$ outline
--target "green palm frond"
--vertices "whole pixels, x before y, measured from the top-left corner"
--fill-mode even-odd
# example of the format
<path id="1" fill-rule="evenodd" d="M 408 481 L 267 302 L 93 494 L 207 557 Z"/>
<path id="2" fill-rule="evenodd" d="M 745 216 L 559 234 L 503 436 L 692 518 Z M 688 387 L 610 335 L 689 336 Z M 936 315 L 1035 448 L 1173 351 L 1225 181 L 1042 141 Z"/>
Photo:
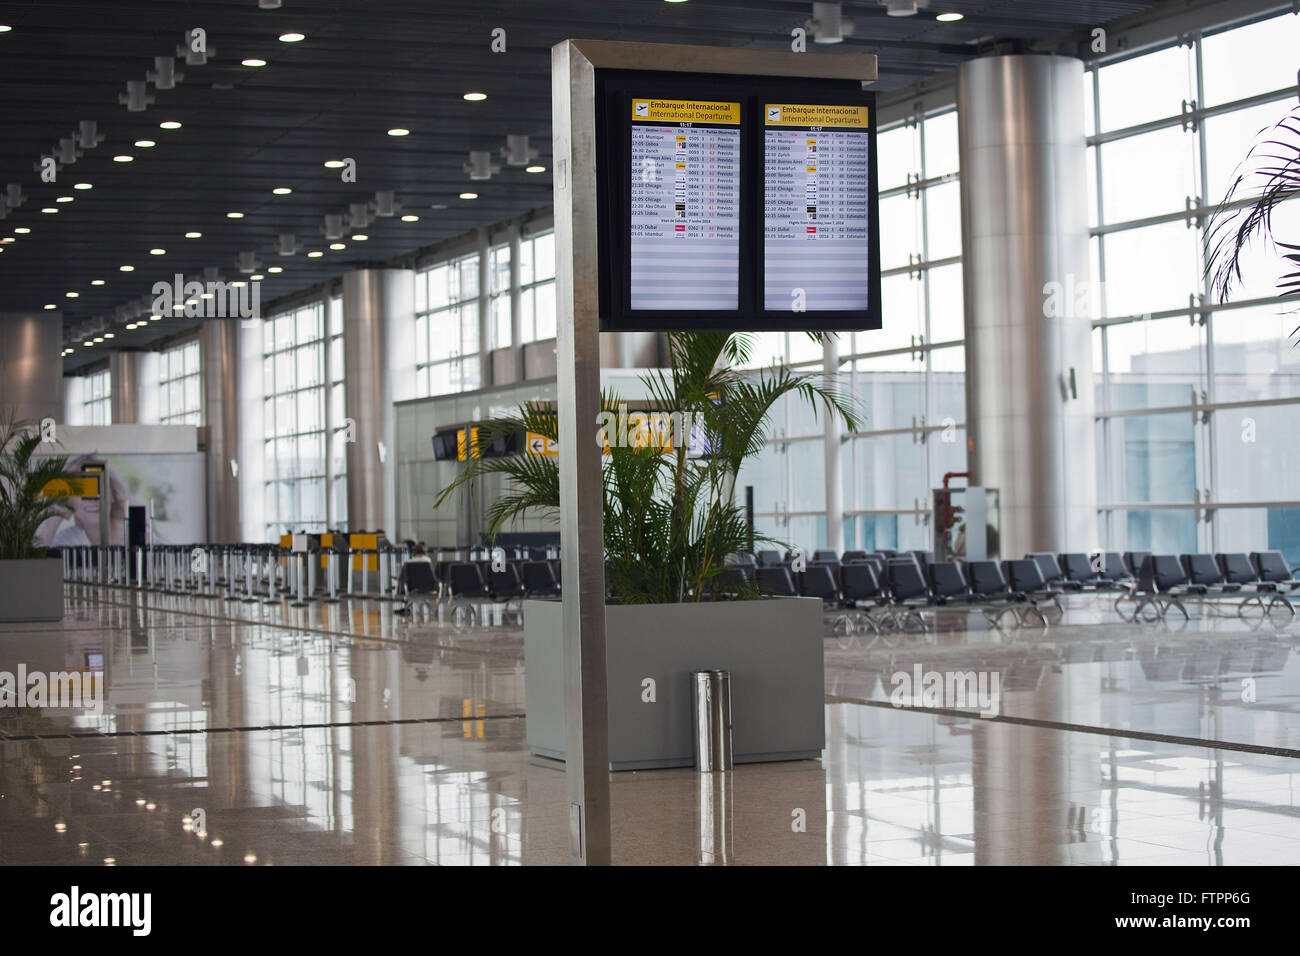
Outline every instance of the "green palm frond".
<path id="1" fill-rule="evenodd" d="M 52 481 L 66 477 L 66 456 L 37 457 L 36 453 L 42 443 L 41 435 L 30 422 L 17 420 L 12 410 L 0 422 L 0 559 L 19 560 L 40 557 L 45 553 L 34 543 L 40 525 L 50 518 L 68 513 L 58 497 L 45 497 L 42 490 Z"/>

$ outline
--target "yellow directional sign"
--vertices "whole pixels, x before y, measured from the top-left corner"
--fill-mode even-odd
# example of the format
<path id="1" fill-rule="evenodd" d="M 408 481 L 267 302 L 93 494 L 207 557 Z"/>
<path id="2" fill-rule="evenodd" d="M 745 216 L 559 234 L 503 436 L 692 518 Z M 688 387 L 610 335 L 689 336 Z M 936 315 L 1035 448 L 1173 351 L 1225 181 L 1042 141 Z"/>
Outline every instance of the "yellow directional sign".
<path id="1" fill-rule="evenodd" d="M 558 443 L 537 433 L 528 432 L 526 438 L 526 449 L 528 454 L 539 456 L 558 456 Z"/>
<path id="2" fill-rule="evenodd" d="M 99 478 L 94 476 L 53 479 L 42 488 L 41 497 L 71 497 L 94 498 L 99 496 Z"/>

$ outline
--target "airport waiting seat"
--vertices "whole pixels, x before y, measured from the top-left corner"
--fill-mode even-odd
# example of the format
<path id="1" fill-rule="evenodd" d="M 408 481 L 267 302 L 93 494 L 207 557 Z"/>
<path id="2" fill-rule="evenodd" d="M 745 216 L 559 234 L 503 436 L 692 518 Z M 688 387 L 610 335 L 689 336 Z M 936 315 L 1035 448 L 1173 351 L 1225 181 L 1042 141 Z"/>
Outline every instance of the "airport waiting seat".
<path id="1" fill-rule="evenodd" d="M 841 564 L 845 564 L 863 561 L 867 558 L 867 552 L 862 550 L 848 550 L 843 553 L 840 559 Z"/>
<path id="2" fill-rule="evenodd" d="M 1225 589 L 1234 591 L 1239 590 L 1239 586 L 1232 585 L 1224 581 L 1223 574 L 1212 554 L 1183 554 L 1178 558 L 1187 580 L 1187 590 L 1191 593 L 1206 595 L 1223 593 Z"/>
<path id="3" fill-rule="evenodd" d="M 1061 591 L 1048 585 L 1044 578 L 1038 562 L 1031 558 L 1003 561 L 1003 570 L 1014 599 L 1027 605 L 1019 615 L 1022 624 L 1031 616 L 1039 618 L 1043 626 L 1047 626 L 1048 621 L 1041 605 L 1045 602 L 1049 603 L 1056 609 L 1058 620 L 1063 613 L 1059 600 Z"/>
<path id="4" fill-rule="evenodd" d="M 525 595 L 519 563 L 515 562 L 507 562 L 502 570 L 489 570 L 487 581 L 491 595 L 494 600 L 509 602 L 520 599 Z"/>
<path id="5" fill-rule="evenodd" d="M 1015 600 L 1002 569 L 995 560 L 978 560 L 965 563 L 965 575 L 970 587 L 972 602 L 982 605 L 981 612 L 988 623 L 1000 628 L 1004 618 L 1009 612 L 1020 626 L 1023 622 L 1022 610 Z"/>
<path id="6" fill-rule="evenodd" d="M 838 564 L 840 559 L 838 555 L 835 551 L 827 549 L 815 549 L 812 560 L 819 563 L 833 563 Z"/>
<path id="7" fill-rule="evenodd" d="M 891 559 L 888 566 L 890 589 L 890 598 L 903 630 L 925 630 L 927 625 L 919 609 L 931 605 L 931 595 L 928 583 L 916 559 L 909 557 Z"/>
<path id="8" fill-rule="evenodd" d="M 706 592 L 715 598 L 722 597 L 737 597 L 743 593 L 752 579 L 745 572 L 753 570 L 743 565 L 730 565 L 722 568 L 705 583 Z"/>
<path id="9" fill-rule="evenodd" d="M 790 569 L 779 564 L 778 566 L 760 566 L 756 572 L 756 582 L 761 593 L 766 596 L 777 597 L 793 597 L 798 596 Z"/>
<path id="10" fill-rule="evenodd" d="M 857 612 L 852 619 L 856 628 L 878 633 L 880 629 L 879 623 L 871 616 L 871 611 L 888 605 L 888 600 L 874 566 L 868 562 L 842 563 L 839 570 L 839 587 L 841 600 L 844 606 Z"/>
<path id="11" fill-rule="evenodd" d="M 1133 577 L 1126 571 L 1122 557 L 1118 552 L 1105 552 L 1103 558 L 1103 569 L 1101 577 L 1111 587 L 1127 587 L 1132 583 Z"/>
<path id="12" fill-rule="evenodd" d="M 935 603 L 942 605 L 967 599 L 969 595 L 969 587 L 960 566 L 954 562 L 938 562 L 928 565 L 928 575 Z"/>
<path id="13" fill-rule="evenodd" d="M 1034 552 L 1026 555 L 1026 558 L 1035 561 L 1043 578 L 1045 585 L 1050 588 L 1062 588 L 1066 580 L 1063 570 L 1055 554 L 1044 552 Z"/>
<path id="14" fill-rule="evenodd" d="M 1187 576 L 1177 555 L 1154 555 L 1148 554 L 1142 561 L 1137 578 L 1136 598 L 1137 602 L 1134 612 L 1134 619 L 1138 618 L 1148 606 L 1154 609 L 1157 617 L 1146 620 L 1163 619 L 1171 608 L 1177 608 L 1183 615 L 1185 620 L 1189 620 L 1190 616 L 1180 598 L 1189 594 Z"/>
<path id="15" fill-rule="evenodd" d="M 453 598 L 482 597 L 490 596 L 480 564 L 475 562 L 456 562 L 449 565 L 447 582 L 449 597 Z"/>
<path id="16" fill-rule="evenodd" d="M 524 561 L 521 567 L 521 577 L 525 595 L 530 598 L 556 596 L 560 595 L 560 586 L 550 563 L 545 560 Z"/>
<path id="17" fill-rule="evenodd" d="M 757 554 L 757 563 L 758 567 L 767 567 L 778 566 L 782 563 L 780 551 L 775 550 L 760 550 Z"/>
<path id="18" fill-rule="evenodd" d="M 1086 553 L 1061 553 L 1058 560 L 1063 576 L 1062 585 L 1068 589 L 1076 590 L 1095 589 L 1104 585 L 1104 567 L 1095 570 L 1092 556 Z"/>
<path id="19" fill-rule="evenodd" d="M 813 562 L 808 564 L 804 572 L 798 575 L 800 592 L 803 596 L 818 597 L 825 602 L 836 602 L 840 598 L 835 576 L 838 569 L 838 561 L 833 565 L 828 562 Z"/>
<path id="20" fill-rule="evenodd" d="M 402 605 L 397 609 L 397 613 L 409 613 L 416 602 L 428 603 L 431 598 L 435 600 L 440 590 L 433 564 L 425 561 L 409 561 L 404 563 L 399 573 L 398 590 L 402 598 Z"/>
<path id="21" fill-rule="evenodd" d="M 1137 579 L 1140 573 L 1142 564 L 1145 559 L 1152 554 L 1148 551 L 1128 551 L 1123 553 L 1123 563 L 1130 577 Z"/>
<path id="22" fill-rule="evenodd" d="M 1294 578 L 1294 573 L 1281 553 L 1277 551 L 1251 552 L 1250 560 L 1259 580 L 1257 589 L 1272 595 L 1266 612 L 1271 614 L 1273 608 L 1281 605 L 1293 616 L 1294 608 L 1284 593 L 1294 590 L 1300 583 Z"/>

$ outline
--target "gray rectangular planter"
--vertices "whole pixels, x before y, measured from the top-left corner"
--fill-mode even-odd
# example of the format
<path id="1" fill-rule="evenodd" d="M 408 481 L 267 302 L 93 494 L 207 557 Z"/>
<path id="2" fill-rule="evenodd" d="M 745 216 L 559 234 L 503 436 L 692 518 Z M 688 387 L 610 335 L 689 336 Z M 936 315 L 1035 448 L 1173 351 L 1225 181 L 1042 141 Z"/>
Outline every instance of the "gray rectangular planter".
<path id="1" fill-rule="evenodd" d="M 0 622 L 58 621 L 64 617 L 63 571 L 60 559 L 35 559 L 31 560 L 0 560 Z"/>
<path id="2" fill-rule="evenodd" d="M 606 610 L 610 769 L 620 770 L 693 766 L 690 672 L 720 668 L 731 673 L 734 759 L 736 763 L 818 758 L 825 745 L 822 604 L 817 598 L 776 599 L 663 605 L 608 606 Z M 524 601 L 527 740 L 532 753 L 561 760 L 565 758 L 563 646 L 561 603 L 553 601 Z M 654 701 L 647 701 L 647 679 L 653 680 Z"/>

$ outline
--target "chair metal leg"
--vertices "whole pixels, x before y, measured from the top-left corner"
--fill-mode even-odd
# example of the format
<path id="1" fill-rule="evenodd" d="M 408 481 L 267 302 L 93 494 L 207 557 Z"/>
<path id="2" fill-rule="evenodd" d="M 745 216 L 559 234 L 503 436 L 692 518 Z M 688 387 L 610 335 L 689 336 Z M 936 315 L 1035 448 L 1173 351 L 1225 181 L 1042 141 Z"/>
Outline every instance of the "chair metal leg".
<path id="1" fill-rule="evenodd" d="M 1265 613 L 1270 617 L 1274 607 L 1280 605 L 1286 609 L 1291 617 L 1295 616 L 1295 609 L 1288 599 L 1279 594 L 1274 594 L 1270 600 Z"/>
<path id="2" fill-rule="evenodd" d="M 1017 611 L 1017 617 L 1021 626 L 1027 626 L 1028 619 L 1032 616 L 1037 618 L 1039 622 L 1039 626 L 1045 628 L 1048 626 L 1048 621 L 1042 610 L 1035 604 L 1030 603 Z"/>
<path id="3" fill-rule="evenodd" d="M 1170 608 L 1175 608 L 1181 612 L 1185 621 L 1190 621 L 1190 616 L 1185 607 L 1179 599 L 1175 597 L 1170 597 L 1163 600 L 1161 610 L 1160 616 L 1163 620 Z"/>

